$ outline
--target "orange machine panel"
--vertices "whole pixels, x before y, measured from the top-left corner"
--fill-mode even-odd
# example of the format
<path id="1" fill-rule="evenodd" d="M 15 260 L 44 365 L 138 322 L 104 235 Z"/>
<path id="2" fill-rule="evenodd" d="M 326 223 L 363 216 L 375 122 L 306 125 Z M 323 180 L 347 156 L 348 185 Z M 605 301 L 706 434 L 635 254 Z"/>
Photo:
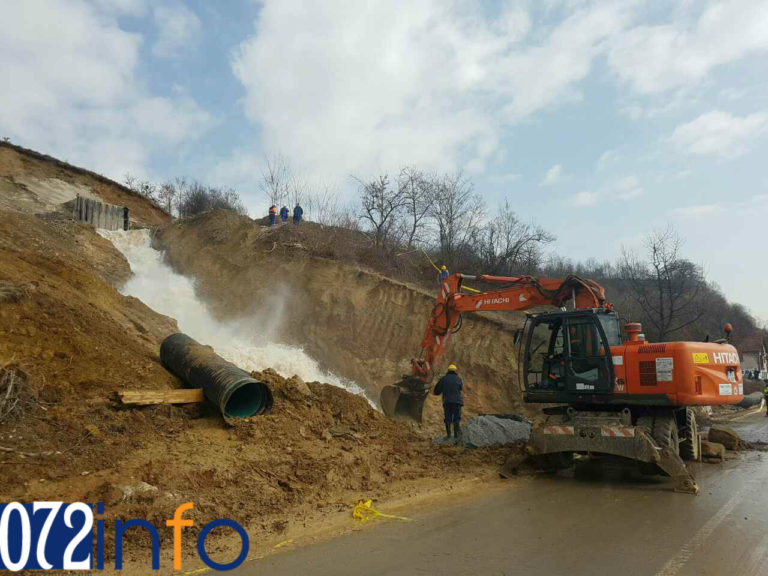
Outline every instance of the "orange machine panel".
<path id="1" fill-rule="evenodd" d="M 612 347 L 611 351 L 614 358 L 614 368 L 616 379 L 615 392 L 636 395 L 666 394 L 672 404 L 680 406 L 738 404 L 743 398 L 743 385 L 738 353 L 732 345 L 725 343 L 710 343 L 686 342 L 654 343 L 638 342 L 627 342 L 624 346 Z"/>

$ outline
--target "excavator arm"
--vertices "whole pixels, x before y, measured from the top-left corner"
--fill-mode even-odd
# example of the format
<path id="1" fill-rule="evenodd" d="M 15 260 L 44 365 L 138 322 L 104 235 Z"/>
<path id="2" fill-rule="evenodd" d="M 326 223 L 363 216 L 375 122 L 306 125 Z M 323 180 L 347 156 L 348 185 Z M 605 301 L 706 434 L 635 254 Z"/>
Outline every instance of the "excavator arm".
<path id="1" fill-rule="evenodd" d="M 420 357 L 411 359 L 411 374 L 406 376 L 396 385 L 383 387 L 379 401 L 385 414 L 390 417 L 405 416 L 421 422 L 424 401 L 429 392 L 434 375 L 434 368 L 444 354 L 451 336 L 461 327 L 462 313 L 486 311 L 522 311 L 545 305 L 561 307 L 571 302 L 576 309 L 606 307 L 604 288 L 595 282 L 574 276 L 558 279 L 539 279 L 529 276 L 510 277 L 483 275 L 474 276 L 454 274 L 442 281 L 439 293 L 429 318 L 421 343 L 422 351 Z M 466 291 L 463 281 L 475 281 L 498 286 L 498 288 L 486 291 Z"/>

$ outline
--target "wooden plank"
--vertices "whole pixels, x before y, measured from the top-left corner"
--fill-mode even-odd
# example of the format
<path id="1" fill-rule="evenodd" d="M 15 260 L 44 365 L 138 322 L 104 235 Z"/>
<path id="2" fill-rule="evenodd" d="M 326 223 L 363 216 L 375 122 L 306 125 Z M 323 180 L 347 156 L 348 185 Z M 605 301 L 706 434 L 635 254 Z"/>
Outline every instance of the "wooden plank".
<path id="1" fill-rule="evenodd" d="M 202 389 L 172 389 L 168 390 L 125 390 L 117 392 L 122 404 L 131 405 L 179 404 L 188 403 L 197 403 L 205 401 L 204 393 Z"/>

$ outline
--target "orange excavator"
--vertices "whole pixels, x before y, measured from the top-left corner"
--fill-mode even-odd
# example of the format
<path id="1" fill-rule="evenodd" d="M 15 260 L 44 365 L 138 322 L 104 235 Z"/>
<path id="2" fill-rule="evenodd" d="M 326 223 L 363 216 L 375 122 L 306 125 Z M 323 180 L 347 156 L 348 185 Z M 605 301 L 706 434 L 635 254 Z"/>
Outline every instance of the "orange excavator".
<path id="1" fill-rule="evenodd" d="M 621 323 L 611 304 L 606 302 L 604 289 L 596 282 L 572 276 L 562 279 L 537 279 L 529 276 L 511 277 L 453 274 L 441 281 L 441 287 L 422 339 L 422 355 L 411 360 L 411 372 L 395 385 L 383 388 L 380 401 L 384 413 L 391 417 L 407 417 L 421 422 L 424 401 L 429 393 L 437 364 L 445 353 L 450 337 L 460 329 L 463 313 L 486 311 L 524 311 L 548 305 L 560 308 L 554 312 L 529 313 L 518 341 L 518 366 L 524 402 L 545 404 L 543 421 L 533 428 L 526 454 L 548 470 L 572 467 L 574 454 L 607 454 L 637 460 L 643 472 L 671 475 L 679 492 L 698 493 L 699 488 L 682 459 L 695 460 L 699 457 L 700 439 L 693 406 L 736 404 L 744 398 L 738 352 L 729 342 L 730 326 L 726 326 L 727 337 L 713 342 L 682 342 L 650 343 L 645 340 L 640 323 L 625 323 L 623 338 Z M 492 290 L 482 292 L 463 288 L 464 280 L 496 285 Z M 524 458 L 507 464 L 514 469 Z"/>

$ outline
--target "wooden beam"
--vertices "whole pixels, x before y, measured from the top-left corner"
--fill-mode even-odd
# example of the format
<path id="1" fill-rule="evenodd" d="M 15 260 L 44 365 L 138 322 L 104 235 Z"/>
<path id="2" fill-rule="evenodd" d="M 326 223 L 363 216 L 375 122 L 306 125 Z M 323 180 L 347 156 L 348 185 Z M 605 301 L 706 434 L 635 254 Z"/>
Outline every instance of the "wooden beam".
<path id="1" fill-rule="evenodd" d="M 182 404 L 187 403 L 197 403 L 205 401 L 204 393 L 202 389 L 171 389 L 167 390 L 124 390 L 118 392 L 118 396 L 122 404 L 130 405 Z"/>

